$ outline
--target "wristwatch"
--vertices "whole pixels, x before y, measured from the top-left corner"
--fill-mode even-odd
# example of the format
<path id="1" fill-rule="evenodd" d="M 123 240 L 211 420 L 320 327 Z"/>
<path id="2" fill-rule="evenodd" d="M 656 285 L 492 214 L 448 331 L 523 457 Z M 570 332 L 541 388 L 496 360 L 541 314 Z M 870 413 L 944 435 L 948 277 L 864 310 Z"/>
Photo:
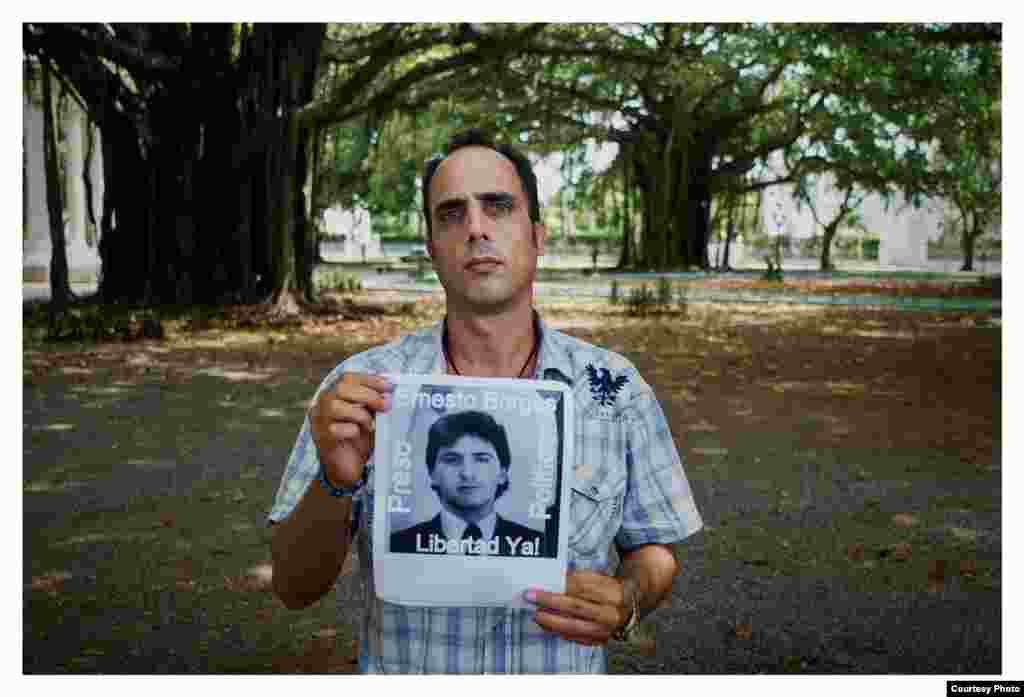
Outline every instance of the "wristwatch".
<path id="1" fill-rule="evenodd" d="M 355 494 L 362 482 L 358 482 L 350 488 L 338 487 L 334 486 L 327 477 L 323 465 L 321 464 L 318 477 L 319 483 L 322 489 L 327 492 L 330 496 L 339 498 L 344 497 L 351 497 Z"/>
<path id="2" fill-rule="evenodd" d="M 612 638 L 618 641 L 627 642 L 635 635 L 639 627 L 639 593 L 636 587 L 636 582 L 631 579 L 623 579 L 623 589 L 630 597 L 630 613 L 625 623 L 613 633 Z"/>

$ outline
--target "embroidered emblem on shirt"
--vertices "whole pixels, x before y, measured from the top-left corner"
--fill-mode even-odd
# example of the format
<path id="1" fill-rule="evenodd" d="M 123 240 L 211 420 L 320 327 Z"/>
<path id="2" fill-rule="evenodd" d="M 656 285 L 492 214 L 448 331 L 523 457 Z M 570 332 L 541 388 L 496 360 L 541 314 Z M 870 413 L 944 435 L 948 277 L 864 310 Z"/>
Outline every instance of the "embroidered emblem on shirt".
<path id="1" fill-rule="evenodd" d="M 628 381 L 627 375 L 621 375 L 613 379 L 610 371 L 606 368 L 601 368 L 600 372 L 591 364 L 587 364 L 586 369 L 590 383 L 591 391 L 595 400 L 602 406 L 609 406 L 614 403 L 618 393 Z"/>

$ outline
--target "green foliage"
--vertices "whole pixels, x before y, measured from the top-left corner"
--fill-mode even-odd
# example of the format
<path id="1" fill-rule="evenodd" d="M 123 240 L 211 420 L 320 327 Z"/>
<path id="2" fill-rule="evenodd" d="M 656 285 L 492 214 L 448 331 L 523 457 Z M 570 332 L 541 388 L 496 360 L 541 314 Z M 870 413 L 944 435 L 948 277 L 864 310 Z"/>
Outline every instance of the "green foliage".
<path id="1" fill-rule="evenodd" d="M 657 303 L 662 307 L 668 308 L 672 303 L 672 285 L 667 277 L 662 276 L 658 278 L 657 287 Z"/>
<path id="2" fill-rule="evenodd" d="M 346 294 L 359 292 L 363 289 L 361 281 L 357 275 L 334 270 L 328 270 L 320 273 L 318 280 L 319 291 L 336 292 Z"/>
<path id="3" fill-rule="evenodd" d="M 410 231 L 408 227 L 393 224 L 382 226 L 383 229 L 375 227 L 373 229 L 374 233 L 379 234 L 382 241 L 397 242 L 417 242 L 422 243 L 425 241 L 425 237 Z"/>
<path id="4" fill-rule="evenodd" d="M 161 320 L 153 311 L 142 308 L 125 308 L 113 305 L 90 304 L 72 307 L 51 320 L 45 310 L 45 305 L 40 305 L 27 315 L 23 323 L 26 328 L 39 330 L 37 334 L 46 341 L 63 342 L 135 341 L 145 339 L 165 339 L 165 330 Z"/>
<path id="5" fill-rule="evenodd" d="M 797 242 L 800 255 L 806 257 L 812 257 L 820 254 L 823 240 L 822 236 L 818 235 L 813 235 L 810 237 L 801 239 Z"/>
<path id="6" fill-rule="evenodd" d="M 861 241 L 863 258 L 866 260 L 878 260 L 879 256 L 880 239 L 874 238 L 866 238 Z"/>
<path id="7" fill-rule="evenodd" d="M 766 264 L 766 271 L 762 274 L 761 279 L 770 282 L 776 282 L 780 283 L 784 281 L 782 266 L 778 261 L 771 258 L 765 258 L 764 260 Z"/>
<path id="8" fill-rule="evenodd" d="M 609 301 L 611 305 L 618 305 L 620 301 L 620 288 L 619 283 L 617 279 L 613 279 L 611 283 L 610 293 L 609 297 Z"/>
<path id="9" fill-rule="evenodd" d="M 982 276 L 977 281 L 979 286 L 989 292 L 993 298 L 1000 299 L 1002 298 L 1002 287 L 1001 276 Z"/>
<path id="10" fill-rule="evenodd" d="M 688 300 L 687 289 L 683 284 L 677 287 L 676 300 L 676 305 L 677 309 L 684 314 L 688 311 Z"/>
<path id="11" fill-rule="evenodd" d="M 673 285 L 667 277 L 659 277 L 653 289 L 645 282 L 631 288 L 625 299 L 628 314 L 639 316 L 647 315 L 652 312 L 670 312 L 674 304 L 681 311 L 686 312 L 687 301 L 685 288 L 681 287 L 675 293 Z M 619 288 L 617 282 L 613 280 L 612 287 L 611 304 L 619 304 Z"/>
<path id="12" fill-rule="evenodd" d="M 627 310 L 630 315 L 639 316 L 645 315 L 654 308 L 656 303 L 653 291 L 648 287 L 647 283 L 643 283 L 638 287 L 633 287 L 630 291 L 626 299 Z"/>

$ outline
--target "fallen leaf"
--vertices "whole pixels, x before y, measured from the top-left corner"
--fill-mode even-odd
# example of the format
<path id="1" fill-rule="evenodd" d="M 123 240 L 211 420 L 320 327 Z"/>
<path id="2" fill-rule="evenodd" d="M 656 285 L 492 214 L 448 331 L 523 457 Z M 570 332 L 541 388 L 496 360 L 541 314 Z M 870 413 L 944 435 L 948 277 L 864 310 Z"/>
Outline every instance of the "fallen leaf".
<path id="1" fill-rule="evenodd" d="M 639 637 L 631 641 L 629 645 L 631 649 L 643 656 L 652 657 L 656 655 L 657 651 L 657 645 L 654 639 L 647 637 Z"/>
<path id="2" fill-rule="evenodd" d="M 905 542 L 903 543 L 898 543 L 891 548 L 892 557 L 898 561 L 906 561 L 912 556 L 912 548 L 910 544 Z"/>
<path id="3" fill-rule="evenodd" d="M 273 571 L 270 563 L 263 563 L 252 567 L 248 571 L 248 577 L 250 580 L 252 588 L 256 590 L 269 590 L 272 585 L 272 579 Z M 355 556 L 353 551 L 349 556 Z"/>
<path id="4" fill-rule="evenodd" d="M 719 456 L 727 454 L 729 450 L 722 448 L 692 448 L 691 452 L 698 455 L 709 456 Z"/>
<path id="5" fill-rule="evenodd" d="M 323 628 L 312 635 L 317 638 L 324 639 L 333 638 L 337 636 L 337 630 L 333 628 Z"/>
<path id="6" fill-rule="evenodd" d="M 960 565 L 960 576 L 967 578 L 975 578 L 977 574 L 976 560 L 970 559 L 972 560 L 961 560 Z"/>
<path id="7" fill-rule="evenodd" d="M 174 528 L 176 525 L 176 520 L 174 514 L 163 514 L 160 519 L 160 526 L 167 528 Z"/>
<path id="8" fill-rule="evenodd" d="M 935 594 L 944 590 L 945 584 L 946 560 L 933 560 L 929 563 L 928 576 L 928 592 Z"/>
<path id="9" fill-rule="evenodd" d="M 51 593 L 56 593 L 64 583 L 72 578 L 71 574 L 65 571 L 52 572 L 39 576 L 33 577 L 31 583 L 31 589 L 34 591 L 41 591 Z"/>
<path id="10" fill-rule="evenodd" d="M 751 623 L 740 623 L 735 627 L 734 632 L 736 638 L 742 641 L 749 641 L 752 637 L 753 630 Z"/>
<path id="11" fill-rule="evenodd" d="M 973 530 L 956 527 L 951 527 L 950 532 L 959 542 L 975 542 L 978 536 L 977 531 Z"/>
<path id="12" fill-rule="evenodd" d="M 847 548 L 847 555 L 850 560 L 856 562 L 860 562 L 864 560 L 865 554 L 865 546 L 861 543 L 852 543 Z"/>
<path id="13" fill-rule="evenodd" d="M 892 521 L 895 526 L 908 528 L 917 525 L 919 521 L 917 517 L 909 514 L 897 514 L 892 517 Z"/>
<path id="14" fill-rule="evenodd" d="M 195 581 L 191 580 L 178 580 L 175 585 L 178 590 L 183 591 L 190 591 L 195 589 Z"/>

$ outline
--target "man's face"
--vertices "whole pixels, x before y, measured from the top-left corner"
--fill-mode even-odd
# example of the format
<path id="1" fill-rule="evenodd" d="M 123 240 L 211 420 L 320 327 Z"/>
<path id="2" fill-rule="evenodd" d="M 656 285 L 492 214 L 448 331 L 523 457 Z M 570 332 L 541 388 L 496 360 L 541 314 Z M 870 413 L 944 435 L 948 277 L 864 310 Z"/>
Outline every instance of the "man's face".
<path id="1" fill-rule="evenodd" d="M 450 302 L 482 314 L 496 313 L 530 300 L 538 255 L 543 254 L 544 225 L 530 223 L 528 200 L 512 162 L 499 153 L 484 147 L 472 146 L 457 150 L 441 163 L 431 181 L 430 196 L 432 235 L 427 244 L 436 271 Z"/>
<path id="2" fill-rule="evenodd" d="M 481 517 L 489 514 L 493 508 L 498 485 L 507 482 L 507 471 L 502 467 L 494 447 L 489 441 L 472 435 L 466 435 L 459 438 L 452 446 L 439 449 L 431 476 L 432 484 L 442 502 L 454 513 L 461 515 L 470 514 Z"/>

